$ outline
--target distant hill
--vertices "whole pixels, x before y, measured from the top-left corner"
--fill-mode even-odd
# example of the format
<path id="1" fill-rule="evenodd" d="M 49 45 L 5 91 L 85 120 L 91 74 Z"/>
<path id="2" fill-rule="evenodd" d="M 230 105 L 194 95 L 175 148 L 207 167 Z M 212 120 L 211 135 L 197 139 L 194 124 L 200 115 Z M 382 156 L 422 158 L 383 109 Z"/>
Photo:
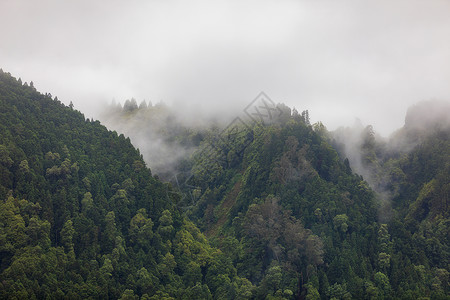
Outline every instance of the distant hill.
<path id="1" fill-rule="evenodd" d="M 392 242 L 391 266 L 388 273 L 391 281 L 391 285 L 399 297 L 404 293 L 410 297 L 414 294 L 431 296 L 437 299 L 449 294 L 450 244 L 450 210 L 449 206 L 450 180 L 450 106 L 449 102 L 431 101 L 423 101 L 408 110 L 403 127 L 395 132 L 389 139 L 379 138 L 371 126 L 340 129 L 330 134 L 330 138 L 343 159 L 348 158 L 355 172 L 362 174 L 376 192 L 380 203 L 379 211 L 380 221 L 388 224 Z M 417 281 L 415 290 L 410 284 Z M 401 276 L 402 272 L 414 275 Z M 410 293 L 405 291 L 409 284 Z"/>
<path id="2" fill-rule="evenodd" d="M 417 129 L 430 130 L 450 130 L 450 102 L 439 101 L 435 100 L 431 100 L 429 101 L 423 101 L 409 108 L 406 115 L 405 120 L 405 128 L 409 130 Z"/>

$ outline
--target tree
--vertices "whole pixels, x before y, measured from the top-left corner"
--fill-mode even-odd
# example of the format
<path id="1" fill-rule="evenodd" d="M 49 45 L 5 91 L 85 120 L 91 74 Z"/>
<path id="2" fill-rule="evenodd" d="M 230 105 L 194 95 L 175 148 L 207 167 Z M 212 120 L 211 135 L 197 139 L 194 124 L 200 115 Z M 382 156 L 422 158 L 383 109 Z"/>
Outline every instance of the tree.
<path id="1" fill-rule="evenodd" d="M 267 197 L 264 203 L 258 205 L 254 204 L 249 207 L 245 220 L 244 227 L 248 235 L 264 242 L 267 248 L 278 261 L 279 258 L 279 252 L 280 248 L 278 245 L 278 240 L 281 236 L 284 220 L 278 203 L 278 199 L 274 197 Z"/>
<path id="2" fill-rule="evenodd" d="M 71 220 L 67 220 L 64 224 L 60 234 L 61 238 L 61 242 L 62 244 L 65 248 L 67 252 L 73 251 L 74 249 L 73 237 L 75 233 L 75 230 L 73 226 L 73 222 Z"/>
<path id="3" fill-rule="evenodd" d="M 378 256 L 378 264 L 380 268 L 380 270 L 384 271 L 384 272 L 389 268 L 390 264 L 390 260 L 391 256 L 389 254 L 382 252 L 380 252 Z"/>
<path id="4" fill-rule="evenodd" d="M 306 300 L 320 300 L 321 298 L 318 290 L 310 284 L 308 284 L 307 287 L 307 291 Z"/>
<path id="5" fill-rule="evenodd" d="M 169 210 L 164 210 L 162 213 L 160 219 L 159 217 L 159 222 L 160 224 L 158 228 L 158 232 L 161 236 L 163 238 L 169 238 L 174 230 L 173 225 L 172 227 L 173 222 L 171 214 Z"/>
<path id="6" fill-rule="evenodd" d="M 384 297 L 390 296 L 391 288 L 389 281 L 389 279 L 384 273 L 378 272 L 374 275 L 374 280 L 375 284 L 383 296 Z"/>
<path id="7" fill-rule="evenodd" d="M 132 112 L 138 109 L 138 106 L 136 101 L 133 97 L 131 100 L 126 100 L 125 104 L 124 102 L 123 110 L 126 112 Z"/>
<path id="8" fill-rule="evenodd" d="M 306 110 L 302 112 L 302 117 L 305 124 L 309 126 L 310 125 L 311 125 L 310 123 L 309 112 L 310 111 Z"/>
<path id="9" fill-rule="evenodd" d="M 138 300 L 139 298 L 139 296 L 135 295 L 133 291 L 134 290 L 126 289 L 123 293 L 120 298 L 120 300 Z"/>
<path id="10" fill-rule="evenodd" d="M 140 110 L 145 109 L 149 108 L 148 107 L 147 104 L 145 100 L 144 100 L 140 103 L 139 108 Z"/>
<path id="11" fill-rule="evenodd" d="M 115 240 L 116 237 L 118 233 L 117 232 L 115 220 L 115 216 L 114 212 L 111 211 L 106 214 L 105 221 L 105 228 L 104 232 L 105 240 L 104 246 L 105 245 L 107 250 L 112 250 Z"/>
<path id="12" fill-rule="evenodd" d="M 348 224 L 347 226 L 348 220 L 348 216 L 345 214 L 339 214 L 341 215 L 336 215 L 333 219 L 333 223 L 336 229 L 339 229 L 341 232 L 346 233 L 348 229 Z"/>
<path id="13" fill-rule="evenodd" d="M 260 285 L 260 290 L 258 294 L 262 296 L 263 295 L 273 295 L 281 288 L 282 274 L 282 270 L 280 266 L 277 262 L 273 261 Z"/>
<path id="14" fill-rule="evenodd" d="M 153 223 L 151 219 L 147 217 L 146 209 L 140 209 L 135 216 L 131 219 L 130 224 L 129 234 L 131 242 L 147 249 L 150 247 L 150 242 L 153 237 L 153 233 L 152 229 L 153 227 Z"/>
<path id="15" fill-rule="evenodd" d="M 86 192 L 84 195 L 83 199 L 81 200 L 82 212 L 85 214 L 90 210 L 92 209 L 94 204 L 93 203 L 92 195 L 90 192 Z"/>

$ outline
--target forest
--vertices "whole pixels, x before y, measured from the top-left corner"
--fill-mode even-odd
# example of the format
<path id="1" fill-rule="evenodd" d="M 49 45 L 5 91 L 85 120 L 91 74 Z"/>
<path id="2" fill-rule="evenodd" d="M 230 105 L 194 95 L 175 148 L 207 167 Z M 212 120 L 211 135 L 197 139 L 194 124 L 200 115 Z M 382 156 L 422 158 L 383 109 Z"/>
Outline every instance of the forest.
<path id="1" fill-rule="evenodd" d="M 229 122 L 207 122 L 194 126 L 177 118 L 171 108 L 128 100 L 124 105 L 111 105 L 100 121 L 87 118 L 72 105 L 66 106 L 57 97 L 37 91 L 32 82 L 25 83 L 0 69 L 0 298 L 7 299 L 450 299 L 450 234 L 449 203 L 450 181 L 450 106 L 434 101 L 421 102 L 408 110 L 404 126 L 389 139 L 378 137 L 371 125 L 330 131 L 321 123 L 310 124 L 308 111 L 299 112 L 281 103 L 273 107 L 274 119 L 266 123 L 237 118 Z M 432 110 L 440 113 L 431 117 L 425 115 Z"/>

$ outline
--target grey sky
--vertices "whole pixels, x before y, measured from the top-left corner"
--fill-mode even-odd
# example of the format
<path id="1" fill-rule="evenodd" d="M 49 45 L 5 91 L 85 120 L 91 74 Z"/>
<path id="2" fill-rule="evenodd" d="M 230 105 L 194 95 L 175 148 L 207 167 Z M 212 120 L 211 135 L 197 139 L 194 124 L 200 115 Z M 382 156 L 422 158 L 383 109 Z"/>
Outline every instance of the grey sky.
<path id="1" fill-rule="evenodd" d="M 309 109 L 312 121 L 322 120 L 330 130 L 339 125 L 351 125 L 357 116 L 384 135 L 401 126 L 408 106 L 420 101 L 430 99 L 450 101 L 450 1 L 444 0 L 419 1 L 415 0 L 382 1 L 311 1 L 122 1 L 0 0 L 0 67 L 25 81 L 32 80 L 41 92 L 50 92 L 66 103 L 73 101 L 76 107 L 89 115 L 105 101 L 133 98 L 170 103 L 181 102 L 204 109 L 242 109 L 261 91 L 265 91 L 275 102 L 283 102 L 300 110 Z"/>

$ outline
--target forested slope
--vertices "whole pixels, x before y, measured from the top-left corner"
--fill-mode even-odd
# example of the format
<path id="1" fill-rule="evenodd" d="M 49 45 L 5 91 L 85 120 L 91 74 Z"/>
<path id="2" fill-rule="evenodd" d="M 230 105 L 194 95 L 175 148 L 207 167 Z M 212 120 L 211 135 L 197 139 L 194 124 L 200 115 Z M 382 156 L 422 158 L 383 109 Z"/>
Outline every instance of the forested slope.
<path id="1" fill-rule="evenodd" d="M 87 120 L 83 115 L 48 95 L 42 95 L 31 85 L 25 84 L 1 70 L 0 78 L 0 298 L 21 299 L 54 299 L 117 298 L 132 299 L 139 296 L 143 299 L 182 299 L 210 298 L 212 294 L 220 298 L 248 296 L 252 288 L 249 281 L 237 277 L 235 269 L 220 251 L 210 246 L 201 232 L 180 214 L 176 206 L 178 194 L 172 192 L 169 186 L 154 178 L 139 153 L 124 136 L 108 130 L 97 121 Z"/>
<path id="2" fill-rule="evenodd" d="M 226 126 L 218 122 L 194 127 L 178 121 L 169 107 L 132 104 L 114 110 L 113 115 L 118 124 L 131 132 L 142 129 L 137 137 L 150 150 L 164 146 L 155 157 L 159 170 L 171 183 L 163 183 L 147 168 L 139 151 L 132 146 L 128 138 L 108 130 L 97 121 L 90 120 L 70 107 L 1 71 L 0 82 L 0 298 L 31 298 L 218 299 L 449 299 L 449 222 L 450 154 L 448 116 L 442 108 L 440 119 L 417 117 L 431 107 L 417 107 L 409 111 L 405 126 L 388 141 L 379 140 L 370 126 L 359 132 L 358 143 L 345 145 L 344 134 L 329 133 L 321 123 L 310 125 L 307 110 L 301 114 L 280 104 L 270 110 L 281 113 L 272 122 L 264 124 L 238 117 Z M 351 157 L 349 147 L 358 157 Z"/>
<path id="3" fill-rule="evenodd" d="M 224 252 L 236 268 L 239 276 L 248 278 L 254 286 L 252 297 L 259 299 L 290 299 L 294 298 L 323 299 L 377 299 L 429 297 L 435 299 L 447 299 L 449 294 L 448 191 L 450 154 L 448 144 L 449 129 L 445 109 L 434 109 L 429 104 L 411 109 L 407 117 L 407 124 L 388 141 L 379 139 L 371 126 L 360 128 L 353 143 L 338 138 L 349 133 L 330 132 L 320 123 L 310 125 L 307 110 L 301 114 L 279 103 L 280 116 L 269 124 L 255 123 L 248 119 L 237 118 L 226 126 L 180 128 L 172 117 L 165 131 L 160 131 L 160 138 L 170 141 L 179 141 L 198 150 L 170 171 L 180 200 L 177 204 L 206 235 L 213 244 Z M 119 125 L 135 127 L 128 133 L 136 134 L 158 122 L 158 107 L 130 106 L 131 102 L 122 109 L 116 108 L 114 115 Z M 440 112 L 438 119 L 430 110 Z"/>
<path id="4" fill-rule="evenodd" d="M 196 186 L 195 205 L 187 207 L 190 217 L 205 230 L 215 243 L 231 257 L 238 270 L 238 274 L 246 277 L 257 285 L 256 298 L 274 297 L 278 298 L 309 297 L 337 298 L 362 297 L 384 293 L 381 279 L 386 280 L 385 269 L 378 260 L 380 231 L 383 227 L 377 223 L 377 212 L 375 195 L 361 177 L 354 175 L 346 162 L 341 161 L 336 151 L 330 147 L 325 138 L 325 129 L 320 123 L 313 128 L 304 117 L 285 109 L 283 118 L 270 125 L 252 127 L 252 140 L 242 152 L 234 149 L 244 149 L 240 144 L 245 138 L 237 136 L 224 147 L 216 147 L 224 159 L 199 153 L 193 160 L 191 186 Z M 206 139 L 205 143 L 214 144 L 213 140 Z"/>
<path id="5" fill-rule="evenodd" d="M 450 247 L 450 211 L 449 207 L 450 179 L 450 104 L 436 101 L 424 101 L 410 108 L 405 119 L 405 125 L 387 140 L 378 139 L 370 125 L 361 131 L 356 130 L 356 135 L 361 135 L 358 143 L 351 144 L 352 150 L 345 149 L 345 140 L 354 140 L 355 129 L 349 129 L 334 134 L 334 142 L 343 156 L 348 155 L 353 156 L 352 161 L 357 162 L 356 172 L 365 173 L 380 198 L 380 218 L 388 224 L 391 241 L 388 245 L 389 265 L 388 272 L 393 289 L 397 291 L 397 295 L 412 295 L 414 290 L 416 295 L 433 295 L 437 297 L 449 294 Z"/>

